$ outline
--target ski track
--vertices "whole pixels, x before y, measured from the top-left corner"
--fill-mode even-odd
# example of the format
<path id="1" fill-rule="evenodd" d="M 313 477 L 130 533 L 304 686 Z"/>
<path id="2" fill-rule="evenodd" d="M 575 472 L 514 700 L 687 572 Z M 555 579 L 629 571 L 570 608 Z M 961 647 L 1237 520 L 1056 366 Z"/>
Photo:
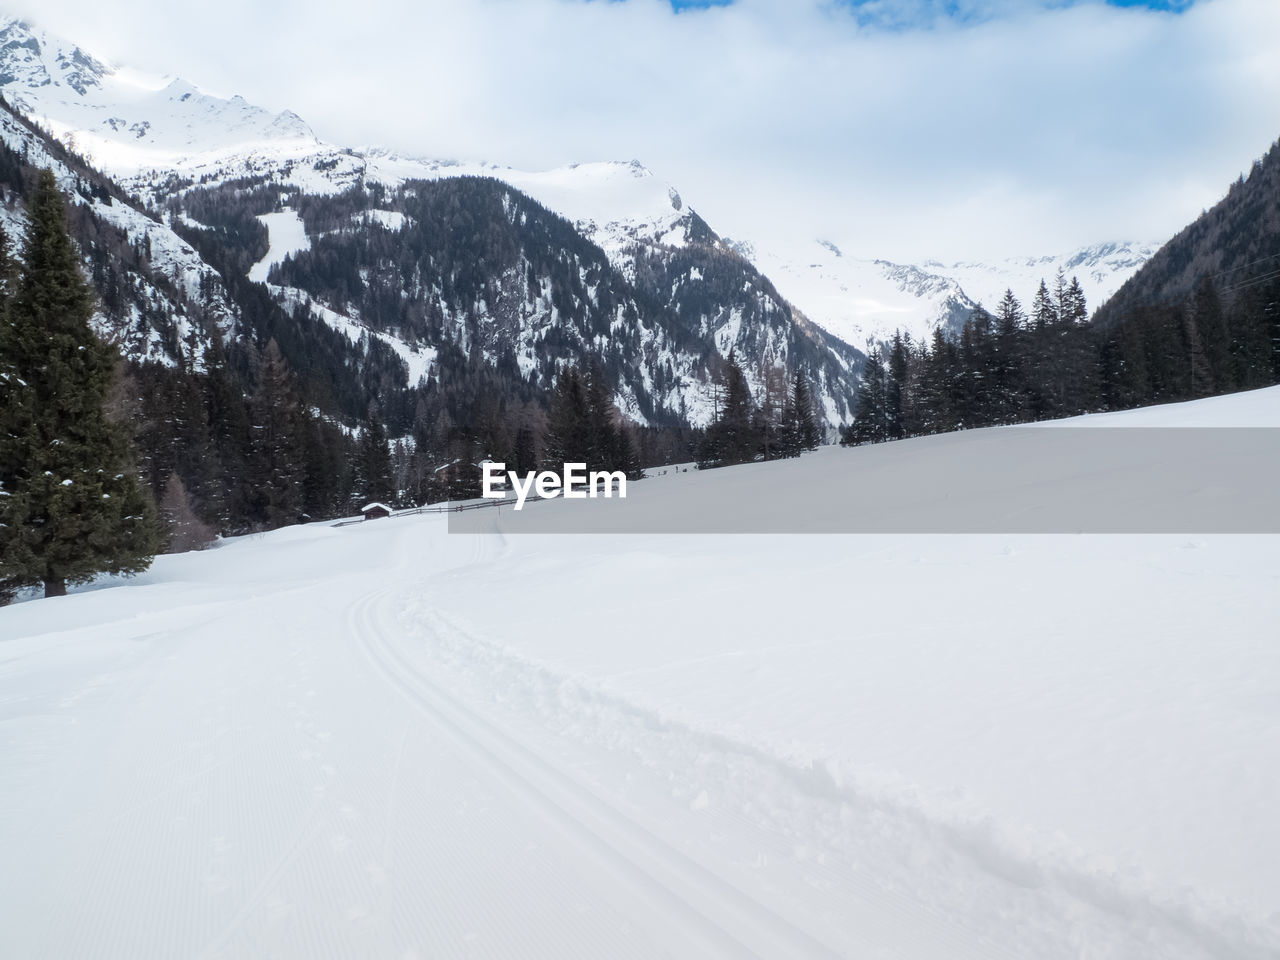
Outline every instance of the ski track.
<path id="1" fill-rule="evenodd" d="M 615 797 L 632 788 L 640 772 L 673 779 L 678 786 L 630 800 L 627 807 L 636 820 L 652 819 L 652 842 L 661 845 L 664 826 L 678 841 L 700 833 L 674 820 L 680 811 L 662 805 L 713 791 L 751 841 L 716 851 L 707 843 L 703 852 L 711 857 L 756 848 L 770 851 L 753 864 L 720 861 L 728 872 L 779 864 L 774 884 L 761 883 L 758 898 L 776 891 L 780 903 L 799 885 L 822 893 L 829 913 L 809 919 L 847 956 L 1037 958 L 1091 956 L 1106 942 L 1098 956 L 1264 959 L 1273 956 L 1267 943 L 1241 930 L 1226 929 L 1166 903 L 1144 899 L 1114 886 L 1107 878 L 1076 873 L 1065 867 L 1018 861 L 996 846 L 980 825 L 970 831 L 928 819 L 918 811 L 838 786 L 824 770 L 801 768 L 754 745 L 693 728 L 468 635 L 464 628 L 433 609 L 427 583 L 402 597 L 397 623 L 392 620 L 390 592 L 371 602 L 382 610 L 380 627 L 367 629 L 369 636 L 413 638 L 419 650 L 419 667 L 384 639 L 378 641 L 390 674 L 418 687 L 421 702 L 460 701 L 442 691 L 469 689 L 481 709 L 504 714 L 509 739 L 531 730 L 553 731 L 543 745 L 582 765 L 565 741 L 625 758 L 625 782 L 614 782 Z M 794 944 L 775 955 L 817 956 Z M 1001 910 L 1016 911 L 1020 924 L 1011 927 Z M 481 720 L 473 707 L 469 717 L 493 731 L 494 720 Z M 441 676 L 434 684 L 426 675 L 433 670 Z"/>
<path id="2" fill-rule="evenodd" d="M 384 638 L 388 630 L 379 624 L 377 615 L 388 595 L 368 597 L 356 609 L 356 633 L 372 661 L 390 682 L 471 756 L 484 763 L 522 805 L 536 806 L 605 868 L 620 874 L 659 909 L 676 918 L 699 939 L 693 956 L 796 957 L 834 957 L 839 955 L 617 813 L 613 808 L 541 757 L 522 746 L 458 702 L 409 665 Z"/>

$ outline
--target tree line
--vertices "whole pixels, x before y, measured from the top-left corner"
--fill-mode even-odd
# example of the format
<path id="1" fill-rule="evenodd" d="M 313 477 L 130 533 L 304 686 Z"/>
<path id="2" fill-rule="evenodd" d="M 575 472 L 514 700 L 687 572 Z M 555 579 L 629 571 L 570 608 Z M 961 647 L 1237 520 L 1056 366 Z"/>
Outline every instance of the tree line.
<path id="1" fill-rule="evenodd" d="M 815 448 L 821 440 L 819 421 L 806 377 L 798 367 L 789 378 L 784 368 L 777 366 L 766 368 L 757 398 L 753 397 L 744 373 L 731 348 L 722 382 L 715 385 L 713 419 L 702 437 L 698 452 L 698 465 L 702 469 L 798 456 L 804 451 Z"/>
<path id="2" fill-rule="evenodd" d="M 856 391 L 856 419 L 842 430 L 841 443 L 849 445 L 1000 424 L 1017 423 L 1170 402 L 1259 387 L 1280 381 L 1280 280 L 1251 284 L 1239 290 L 1225 303 L 1212 276 L 1201 279 L 1190 297 L 1165 304 L 1136 307 L 1106 324 L 1089 321 L 1085 299 L 1076 277 L 1068 281 L 1060 270 L 1052 292 L 1042 279 L 1027 311 L 1009 289 L 992 315 L 979 305 L 954 341 L 936 330 L 929 343 L 917 343 L 899 333 L 882 349 L 871 349 Z"/>

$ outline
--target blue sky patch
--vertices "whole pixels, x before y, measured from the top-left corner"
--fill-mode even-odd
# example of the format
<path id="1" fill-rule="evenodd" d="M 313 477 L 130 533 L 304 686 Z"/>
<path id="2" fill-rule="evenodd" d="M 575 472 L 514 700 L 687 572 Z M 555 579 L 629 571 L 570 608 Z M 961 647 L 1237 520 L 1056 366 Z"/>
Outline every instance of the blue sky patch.
<path id="1" fill-rule="evenodd" d="M 1191 7 L 1196 0 L 1104 0 L 1109 5 L 1123 7 L 1143 7 L 1154 10 L 1180 13 Z M 936 0 L 931 4 L 937 13 L 963 20 L 973 19 L 975 13 L 971 4 L 962 0 Z M 669 0 L 675 11 L 732 5 L 736 0 Z M 909 0 L 902 4 L 904 19 L 912 15 L 908 12 L 912 7 L 919 8 L 921 4 Z M 852 6 L 857 7 L 881 0 L 842 0 Z M 1045 6 L 1067 6 L 1076 5 L 1070 0 L 1048 1 Z"/>

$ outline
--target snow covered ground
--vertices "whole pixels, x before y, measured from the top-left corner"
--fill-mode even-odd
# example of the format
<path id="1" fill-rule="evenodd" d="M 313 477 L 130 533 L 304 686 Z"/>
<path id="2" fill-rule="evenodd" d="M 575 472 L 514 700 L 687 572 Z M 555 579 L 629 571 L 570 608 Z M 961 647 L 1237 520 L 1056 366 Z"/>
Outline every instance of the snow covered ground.
<path id="1" fill-rule="evenodd" d="M 1267 958 L 1280 954 L 1280 644 L 1280 538 L 1273 536 L 506 536 L 507 510 L 488 536 L 449 534 L 441 516 L 413 516 L 337 528 L 317 524 L 228 542 L 213 551 L 161 558 L 145 577 L 0 609 L 0 957 L 568 957 Z M 1280 425 L 1280 390 L 1110 417 L 1140 425 Z M 663 484 L 732 485 L 734 470 L 656 477 L 634 487 L 633 509 L 664 501 Z M 841 466 L 894 455 L 890 444 L 818 459 L 838 489 Z M 990 444 L 994 431 L 973 431 L 961 441 Z M 993 476 L 993 498 L 1019 481 Z M 785 497 L 785 472 L 768 480 Z"/>
<path id="2" fill-rule="evenodd" d="M 265 284 L 271 268 L 293 255 L 310 249 L 310 241 L 306 234 L 304 224 L 295 210 L 288 209 L 263 215 L 257 218 L 268 228 L 269 248 L 267 254 L 249 269 L 248 279 Z"/>

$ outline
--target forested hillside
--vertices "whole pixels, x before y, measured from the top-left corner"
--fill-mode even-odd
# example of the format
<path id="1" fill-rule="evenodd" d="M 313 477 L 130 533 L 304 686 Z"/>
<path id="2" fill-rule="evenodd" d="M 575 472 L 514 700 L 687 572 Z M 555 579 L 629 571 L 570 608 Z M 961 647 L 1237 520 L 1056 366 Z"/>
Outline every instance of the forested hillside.
<path id="1" fill-rule="evenodd" d="M 504 183 L 478 178 L 413 181 L 393 190 L 375 183 L 332 195 L 283 193 L 267 179 L 201 186 L 176 182 L 163 210 L 149 210 L 56 141 L 5 107 L 0 162 L 7 232 L 19 238 L 25 230 L 25 204 L 40 168 L 50 167 L 67 199 L 68 224 L 96 294 L 94 326 L 123 359 L 111 409 L 132 425 L 139 471 L 174 526 L 174 546 L 196 545 L 212 535 L 266 529 L 301 519 L 346 514 L 372 499 L 405 504 L 474 493 L 474 471 L 456 468 L 487 457 L 536 464 L 564 446 L 565 419 L 592 423 L 588 449 L 601 455 L 600 465 L 636 471 L 642 464 L 693 459 L 701 448 L 693 423 L 715 420 L 729 372 L 725 353 L 752 359 L 747 376 L 760 386 L 800 374 L 824 390 L 815 417 L 847 417 L 857 352 L 796 320 L 773 288 L 690 211 L 685 245 L 668 248 L 636 241 L 631 279 L 573 226 Z M 311 248 L 273 266 L 264 285 L 247 276 L 271 248 L 263 215 L 286 209 L 302 218 Z M 552 389 L 576 368 L 587 401 L 567 404 Z"/>
<path id="2" fill-rule="evenodd" d="M 1143 406 L 1262 387 L 1280 381 L 1280 146 L 1278 142 L 1217 204 L 1172 239 L 1090 319 L 1079 285 L 1059 274 L 1052 292 L 1043 280 L 1026 310 L 1010 290 L 993 315 L 977 309 L 954 342 L 937 335 L 926 345 L 899 338 L 869 360 L 859 384 L 856 421 L 842 433 L 846 443 L 858 443 L 949 430 Z"/>

